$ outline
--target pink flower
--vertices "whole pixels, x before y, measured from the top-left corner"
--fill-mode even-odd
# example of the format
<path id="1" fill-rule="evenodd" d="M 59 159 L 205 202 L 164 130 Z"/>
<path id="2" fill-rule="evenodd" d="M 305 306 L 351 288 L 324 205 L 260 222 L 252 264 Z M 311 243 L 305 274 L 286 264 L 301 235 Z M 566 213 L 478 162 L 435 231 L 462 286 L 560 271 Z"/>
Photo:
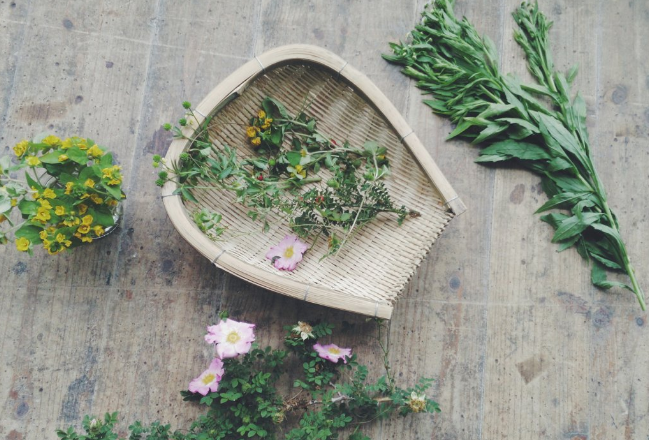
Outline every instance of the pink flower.
<path id="1" fill-rule="evenodd" d="M 342 358 L 345 364 L 347 361 L 347 357 L 351 357 L 351 348 L 341 348 L 334 344 L 325 345 L 323 346 L 317 342 L 313 347 L 320 357 L 330 361 L 336 363 Z"/>
<path id="2" fill-rule="evenodd" d="M 211 363 L 208 369 L 203 372 L 200 376 L 192 380 L 189 385 L 189 391 L 195 393 L 199 393 L 204 396 L 211 392 L 216 392 L 220 381 L 224 373 L 223 364 L 222 359 L 215 358 Z"/>
<path id="3" fill-rule="evenodd" d="M 205 337 L 206 342 L 216 344 L 216 348 L 217 354 L 220 359 L 237 357 L 237 355 L 246 353 L 250 350 L 252 342 L 256 339 L 253 330 L 256 325 L 226 319 L 214 326 L 207 326 L 208 333 Z"/>
<path id="4" fill-rule="evenodd" d="M 303 255 L 308 248 L 307 244 L 300 241 L 296 235 L 287 235 L 278 245 L 270 248 L 266 255 L 266 259 L 270 259 L 276 269 L 292 271 L 302 259 Z"/>

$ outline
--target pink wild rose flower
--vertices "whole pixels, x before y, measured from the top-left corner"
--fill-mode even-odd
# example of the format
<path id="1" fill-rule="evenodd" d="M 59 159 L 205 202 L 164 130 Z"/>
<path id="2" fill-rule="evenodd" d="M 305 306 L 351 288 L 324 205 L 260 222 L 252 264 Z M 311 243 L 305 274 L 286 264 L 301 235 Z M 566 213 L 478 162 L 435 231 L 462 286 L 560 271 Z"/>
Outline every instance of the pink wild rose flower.
<path id="1" fill-rule="evenodd" d="M 266 255 L 266 259 L 270 259 L 276 269 L 282 270 L 293 271 L 302 259 L 304 253 L 308 250 L 308 245 L 300 241 L 296 235 L 287 235 L 279 244 L 270 248 Z"/>
<path id="2" fill-rule="evenodd" d="M 323 345 L 316 343 L 313 347 L 320 357 L 330 361 L 336 363 L 341 359 L 343 359 L 344 363 L 347 363 L 347 357 L 350 357 L 352 349 L 350 348 L 341 348 L 334 344 Z"/>
<path id="3" fill-rule="evenodd" d="M 245 354 L 250 350 L 252 342 L 255 340 L 254 329 L 255 325 L 247 323 L 234 321 L 226 318 L 216 325 L 207 327 L 208 333 L 205 337 L 206 342 L 215 344 L 218 357 L 221 359 L 235 357 L 240 354 Z"/>
<path id="4" fill-rule="evenodd" d="M 215 358 L 211 363 L 208 369 L 203 372 L 200 376 L 192 380 L 189 385 L 189 391 L 195 393 L 199 393 L 204 396 L 211 392 L 215 392 L 218 390 L 218 386 L 224 373 L 223 363 L 221 359 Z"/>

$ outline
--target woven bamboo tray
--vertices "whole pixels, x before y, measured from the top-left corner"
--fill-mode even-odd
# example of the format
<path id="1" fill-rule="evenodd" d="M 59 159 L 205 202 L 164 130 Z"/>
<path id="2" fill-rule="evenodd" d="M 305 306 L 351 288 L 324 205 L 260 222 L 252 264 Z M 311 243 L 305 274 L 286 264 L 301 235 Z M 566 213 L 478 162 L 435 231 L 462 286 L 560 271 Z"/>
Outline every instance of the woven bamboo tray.
<path id="1" fill-rule="evenodd" d="M 290 45 L 274 49 L 249 61 L 211 91 L 195 110 L 200 122 L 212 114 L 209 130 L 211 140 L 218 147 L 225 145 L 236 148 L 242 156 L 253 155 L 244 132 L 250 117 L 257 112 L 263 99 L 268 95 L 284 103 L 291 114 L 296 114 L 306 100 L 312 102 L 307 113 L 317 118 L 319 130 L 339 142 L 347 140 L 353 145 L 361 146 L 369 139 L 387 147 L 392 173 L 385 182 L 395 202 L 420 212 L 420 217 L 406 220 L 400 228 L 393 216 L 381 216 L 357 233 L 338 255 L 319 261 L 326 252 L 326 240 L 320 240 L 317 246 L 305 254 L 304 259 L 292 273 L 276 270 L 265 257 L 267 250 L 292 231 L 280 222 L 272 223 L 270 232 L 262 233 L 260 224 L 247 217 L 245 208 L 235 203 L 235 195 L 215 189 L 197 192 L 198 204 L 183 201 L 175 192 L 176 184 L 170 181 L 161 189 L 164 205 L 175 227 L 186 240 L 217 267 L 259 286 L 301 300 L 376 317 L 390 318 L 394 304 L 405 285 L 451 218 L 463 212 L 466 208 L 410 127 L 383 94 L 370 80 L 339 57 L 324 49 L 305 45 Z M 223 215 L 223 223 L 238 233 L 222 242 L 211 241 L 194 224 L 190 214 L 203 206 Z M 176 161 L 189 144 L 187 140 L 177 139 L 172 142 L 166 156 L 166 161 Z"/>

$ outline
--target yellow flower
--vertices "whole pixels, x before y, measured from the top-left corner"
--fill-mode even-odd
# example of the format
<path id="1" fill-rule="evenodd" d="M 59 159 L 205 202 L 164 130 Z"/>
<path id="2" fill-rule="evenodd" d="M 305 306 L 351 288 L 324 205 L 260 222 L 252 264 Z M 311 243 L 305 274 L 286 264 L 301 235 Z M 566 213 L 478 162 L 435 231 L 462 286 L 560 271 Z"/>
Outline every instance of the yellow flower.
<path id="1" fill-rule="evenodd" d="M 79 204 L 77 207 L 79 215 L 81 215 L 85 214 L 88 208 L 89 207 L 85 204 Z"/>
<path id="2" fill-rule="evenodd" d="M 251 138 L 255 137 L 257 132 L 255 128 L 256 127 L 249 126 L 248 128 L 247 126 L 246 132 L 247 136 Z"/>
<path id="3" fill-rule="evenodd" d="M 92 238 L 87 236 L 82 236 L 81 241 L 84 242 L 92 242 Z"/>
<path id="4" fill-rule="evenodd" d="M 98 205 L 103 203 L 103 199 L 95 194 L 92 194 L 90 197 L 90 198 L 95 204 L 99 204 Z"/>
<path id="5" fill-rule="evenodd" d="M 48 188 L 46 188 L 43 192 L 42 196 L 49 199 L 53 199 L 57 197 L 55 193 L 52 189 Z"/>
<path id="6" fill-rule="evenodd" d="M 20 157 L 24 155 L 28 148 L 29 144 L 27 140 L 23 140 L 16 144 L 13 148 L 14 152 L 16 156 Z"/>
<path id="7" fill-rule="evenodd" d="M 73 190 L 74 182 L 68 182 L 67 184 L 66 182 L 66 187 L 65 194 L 67 195 L 71 194 L 72 188 Z"/>
<path id="8" fill-rule="evenodd" d="M 274 121 L 273 120 L 272 118 L 267 118 L 265 121 L 265 123 L 270 124 Z"/>
<path id="9" fill-rule="evenodd" d="M 16 245 L 17 250 L 24 252 L 29 250 L 30 244 L 31 244 L 29 240 L 24 237 L 22 237 L 17 239 L 15 243 Z"/>
<path id="10" fill-rule="evenodd" d="M 48 232 L 46 230 L 42 230 L 41 232 L 40 230 L 39 236 L 41 239 L 42 240 L 46 240 L 48 236 Z"/>
<path id="11" fill-rule="evenodd" d="M 84 183 L 85 186 L 91 188 L 95 186 L 95 181 L 92 179 L 88 178 Z"/>
<path id="12" fill-rule="evenodd" d="M 61 206 L 57 206 L 55 209 L 55 214 L 59 216 L 61 216 L 65 214 L 65 207 Z"/>
<path id="13" fill-rule="evenodd" d="M 31 167 L 34 167 L 40 164 L 41 162 L 38 157 L 34 156 L 28 156 L 26 159 L 27 164 Z"/>
<path id="14" fill-rule="evenodd" d="M 73 146 L 72 139 L 68 138 L 69 139 L 65 139 L 62 143 L 61 148 L 65 150 L 70 148 Z"/>
<path id="15" fill-rule="evenodd" d="M 94 227 L 93 230 L 96 236 L 98 236 L 98 237 L 104 234 L 105 231 L 103 227 L 99 225 L 98 225 Z"/>
<path id="16" fill-rule="evenodd" d="M 88 150 L 87 154 L 90 156 L 95 157 L 95 158 L 100 157 L 103 155 L 103 151 L 96 145 L 94 145 Z"/>
<path id="17" fill-rule="evenodd" d="M 301 157 L 306 157 L 307 153 L 307 150 L 306 149 L 302 149 L 300 152 Z"/>
<path id="18" fill-rule="evenodd" d="M 301 173 L 303 169 L 303 166 L 298 164 L 298 165 L 295 166 L 295 169 L 297 173 Z"/>
<path id="19" fill-rule="evenodd" d="M 43 242 L 44 247 L 49 250 L 50 247 L 52 243 L 51 241 L 44 239 Z"/>
<path id="20" fill-rule="evenodd" d="M 69 240 L 66 240 L 62 243 L 67 247 L 71 247 L 69 246 L 73 243 Z"/>
<path id="21" fill-rule="evenodd" d="M 270 124 L 266 122 L 267 123 L 264 123 L 261 127 L 261 129 L 265 130 L 269 128 L 270 126 Z"/>
<path id="22" fill-rule="evenodd" d="M 86 193 L 84 193 L 84 195 L 83 193 L 81 197 L 80 197 L 82 200 L 90 197 L 90 194 Z"/>
<path id="23" fill-rule="evenodd" d="M 69 159 L 69 157 L 67 155 L 63 154 L 59 156 L 58 159 L 59 162 L 63 162 Z"/>
<path id="24" fill-rule="evenodd" d="M 264 110 L 259 110 L 258 115 L 259 118 L 262 119 L 266 117 L 266 112 L 265 114 Z"/>
<path id="25" fill-rule="evenodd" d="M 83 225 L 91 225 L 94 219 L 93 218 L 91 215 L 86 215 L 88 216 L 83 217 L 82 222 Z"/>
<path id="26" fill-rule="evenodd" d="M 58 233 L 56 237 L 56 241 L 60 243 L 63 243 L 66 239 L 66 238 L 62 233 Z"/>
<path id="27" fill-rule="evenodd" d="M 108 179 L 112 178 L 112 174 L 113 172 L 112 167 L 108 167 L 110 168 L 106 168 L 102 169 L 102 172 L 103 178 L 108 178 Z"/>
<path id="28" fill-rule="evenodd" d="M 82 150 L 87 150 L 88 148 L 87 144 L 84 142 L 82 142 L 78 144 L 79 149 Z"/>
<path id="29" fill-rule="evenodd" d="M 44 199 L 39 199 L 38 202 L 42 208 L 49 210 L 52 209 L 52 206 L 49 201 Z"/>
<path id="30" fill-rule="evenodd" d="M 106 201 L 106 205 L 110 207 L 114 207 L 117 206 L 118 202 L 117 200 L 113 199 Z"/>
<path id="31" fill-rule="evenodd" d="M 75 235 L 73 236 L 79 239 L 81 239 L 82 235 L 78 232 L 76 232 L 72 235 Z"/>
<path id="32" fill-rule="evenodd" d="M 261 138 L 257 137 L 253 139 L 252 138 L 251 142 L 253 145 L 258 146 L 261 144 Z"/>
<path id="33" fill-rule="evenodd" d="M 63 221 L 63 223 L 64 225 L 69 227 L 77 225 L 81 224 L 80 223 L 80 219 L 77 217 L 72 217 L 72 219 L 69 218 Z"/>
<path id="34" fill-rule="evenodd" d="M 45 223 L 49 220 L 51 219 L 51 215 L 49 211 L 45 208 L 38 208 L 37 213 L 34 217 L 34 219 L 44 224 Z"/>
<path id="35" fill-rule="evenodd" d="M 86 224 L 82 224 L 77 230 L 79 233 L 83 234 L 87 234 L 90 230 L 90 226 Z"/>
<path id="36" fill-rule="evenodd" d="M 33 198 L 36 200 L 38 200 L 41 196 L 39 192 L 35 187 L 31 187 L 32 191 L 34 191 Z"/>
<path id="37" fill-rule="evenodd" d="M 50 135 L 45 138 L 44 138 L 42 142 L 47 145 L 51 147 L 58 145 L 61 143 L 61 140 L 57 137 L 53 135 Z"/>
<path id="38" fill-rule="evenodd" d="M 122 183 L 122 179 L 120 178 L 115 178 L 117 179 L 112 179 L 107 182 L 108 185 L 110 186 L 117 185 Z"/>
<path id="39" fill-rule="evenodd" d="M 11 199 L 11 206 L 13 207 L 17 206 L 18 202 L 17 199 Z"/>

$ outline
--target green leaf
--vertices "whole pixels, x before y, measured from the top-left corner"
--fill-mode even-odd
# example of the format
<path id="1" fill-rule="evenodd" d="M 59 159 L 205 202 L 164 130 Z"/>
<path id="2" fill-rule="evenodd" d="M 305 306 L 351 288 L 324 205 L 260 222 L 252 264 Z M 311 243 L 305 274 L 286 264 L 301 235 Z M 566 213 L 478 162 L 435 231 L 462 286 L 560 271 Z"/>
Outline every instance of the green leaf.
<path id="1" fill-rule="evenodd" d="M 538 112 L 531 112 L 532 116 L 538 121 L 540 131 L 549 147 L 556 152 L 559 157 L 565 156 L 565 151 L 569 152 L 579 161 L 581 165 L 585 167 L 587 160 L 585 154 L 578 141 L 557 118 Z"/>
<path id="2" fill-rule="evenodd" d="M 549 224 L 555 229 L 559 228 L 560 223 L 566 219 L 570 217 L 566 215 L 559 213 L 551 213 L 540 217 L 540 220 Z"/>
<path id="3" fill-rule="evenodd" d="M 113 157 L 112 153 L 108 153 L 103 155 L 100 159 L 99 164 L 102 168 L 110 167 L 113 163 Z"/>
<path id="4" fill-rule="evenodd" d="M 75 146 L 66 150 L 65 154 L 69 157 L 69 159 L 81 165 L 86 165 L 88 162 L 88 156 L 86 152 L 82 150 Z"/>
<path id="5" fill-rule="evenodd" d="M 52 151 L 52 152 L 45 154 L 44 155 L 40 157 L 40 161 L 47 164 L 58 164 L 59 162 L 59 157 L 62 153 L 59 151 Z"/>
<path id="6" fill-rule="evenodd" d="M 508 124 L 491 123 L 481 131 L 479 135 L 472 141 L 473 144 L 477 144 L 490 139 L 496 136 L 506 130 L 510 126 Z"/>
<path id="7" fill-rule="evenodd" d="M 300 161 L 302 157 L 300 152 L 292 151 L 290 151 L 286 153 L 286 157 L 290 164 L 290 165 L 294 167 L 300 164 Z"/>
<path id="8" fill-rule="evenodd" d="M 43 229 L 36 226 L 24 223 L 19 229 L 14 232 L 17 239 L 22 237 L 28 239 L 32 243 L 41 243 L 42 241 L 39 234 Z"/>
<path id="9" fill-rule="evenodd" d="M 568 239 L 584 231 L 589 226 L 599 220 L 602 216 L 602 214 L 596 213 L 584 213 L 582 217 L 574 216 L 564 219 L 559 225 L 551 241 L 555 243 Z"/>
<path id="10" fill-rule="evenodd" d="M 613 287 L 618 287 L 626 289 L 634 292 L 633 288 L 626 284 L 615 281 L 608 281 L 606 272 L 602 266 L 597 262 L 593 262 L 591 273 L 591 280 L 594 285 L 602 289 L 607 290 Z"/>
<path id="11" fill-rule="evenodd" d="M 283 104 L 271 97 L 266 97 L 262 103 L 262 107 L 268 116 L 274 115 L 275 108 L 279 114 L 280 114 L 282 118 L 286 119 L 290 119 L 288 112 Z"/>
<path id="12" fill-rule="evenodd" d="M 596 260 L 603 265 L 611 269 L 616 270 L 622 270 L 621 266 L 615 262 L 601 256 L 595 253 L 591 252 L 590 257 Z"/>
<path id="13" fill-rule="evenodd" d="M 39 204 L 35 201 L 30 201 L 23 198 L 20 202 L 19 201 L 18 207 L 24 218 L 26 218 L 30 215 L 36 214 Z"/>
<path id="14" fill-rule="evenodd" d="M 573 246 L 581 237 L 581 235 L 577 235 L 565 241 L 561 242 L 558 248 L 557 252 L 559 253 Z"/>
<path id="15" fill-rule="evenodd" d="M 546 160 L 551 158 L 544 149 L 535 144 L 520 141 L 504 140 L 490 145 L 490 146 L 481 150 L 480 155 L 490 156 L 497 155 L 524 160 Z M 482 162 L 481 158 L 477 158 L 476 162 Z"/>
<path id="16" fill-rule="evenodd" d="M 478 115 L 478 118 L 488 119 L 505 113 L 515 108 L 514 104 L 509 104 L 491 103 L 488 108 Z"/>
<path id="17" fill-rule="evenodd" d="M 547 170 L 549 172 L 553 172 L 565 170 L 574 168 L 570 162 L 565 159 L 561 157 L 555 157 L 548 163 Z"/>
<path id="18" fill-rule="evenodd" d="M 535 214 L 543 212 L 555 208 L 560 208 L 568 204 L 575 204 L 575 202 L 581 200 L 585 197 L 589 195 L 588 193 L 575 193 L 568 192 L 562 193 L 556 195 L 549 200 L 538 209 L 535 212 Z"/>

